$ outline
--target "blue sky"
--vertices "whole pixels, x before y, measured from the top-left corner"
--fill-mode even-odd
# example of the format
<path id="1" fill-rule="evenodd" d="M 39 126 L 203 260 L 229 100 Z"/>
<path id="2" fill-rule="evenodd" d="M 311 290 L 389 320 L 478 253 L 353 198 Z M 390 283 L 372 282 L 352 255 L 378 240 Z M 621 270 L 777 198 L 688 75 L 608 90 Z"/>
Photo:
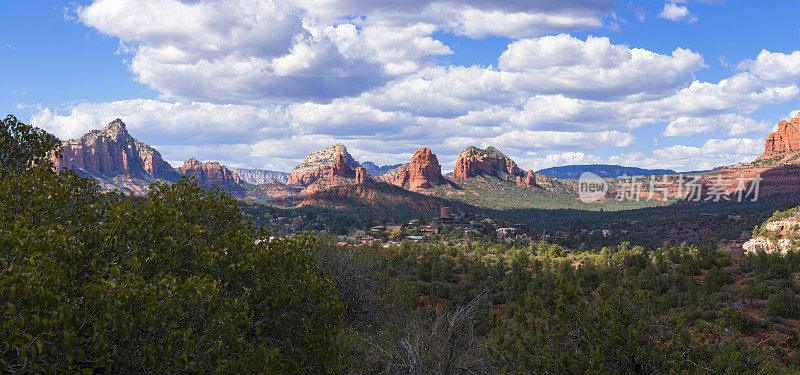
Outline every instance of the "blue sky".
<path id="1" fill-rule="evenodd" d="M 446 169 L 451 169 L 458 152 L 469 145 L 495 145 L 528 170 L 573 163 L 607 163 L 692 170 L 749 160 L 763 151 L 763 140 L 776 123 L 800 110 L 800 2 L 787 0 L 760 2 L 740 0 L 675 1 L 547 0 L 485 4 L 471 0 L 382 2 L 378 5 L 358 0 L 335 0 L 322 7 L 310 0 L 284 1 L 89 0 L 66 3 L 61 1 L 3 2 L 0 9 L 9 16 L 0 27 L 0 75 L 6 88 L 0 91 L 0 104 L 6 111 L 64 138 L 74 138 L 120 116 L 134 137 L 157 147 L 173 165 L 189 157 L 221 161 L 229 166 L 288 170 L 312 151 L 341 141 L 358 160 L 384 164 L 406 162 L 417 148 L 430 146 Z"/>

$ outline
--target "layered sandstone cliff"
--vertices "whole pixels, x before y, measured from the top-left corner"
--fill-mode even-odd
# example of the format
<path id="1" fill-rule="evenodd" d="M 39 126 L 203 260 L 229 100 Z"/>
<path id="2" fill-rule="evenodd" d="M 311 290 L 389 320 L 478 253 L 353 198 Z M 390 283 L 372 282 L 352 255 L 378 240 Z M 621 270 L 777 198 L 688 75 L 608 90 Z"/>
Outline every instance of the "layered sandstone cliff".
<path id="1" fill-rule="evenodd" d="M 235 193 L 243 191 L 243 181 L 233 172 L 216 162 L 202 163 L 193 158 L 188 159 L 181 168 L 175 169 L 163 159 L 160 153 L 152 147 L 137 140 L 128 133 L 126 126 L 120 119 L 116 119 L 101 130 L 92 130 L 78 139 L 62 142 L 62 159 L 50 156 L 57 171 L 68 169 L 74 170 L 82 175 L 94 178 L 104 191 L 118 190 L 124 193 L 140 195 L 146 194 L 151 183 L 159 181 L 166 182 L 176 182 L 182 175 L 195 176 L 199 183 L 207 186 L 216 185 L 221 188 Z"/>
<path id="2" fill-rule="evenodd" d="M 166 162 L 162 158 L 160 153 L 150 146 L 135 139 L 127 132 L 125 125 L 120 119 L 116 119 L 101 130 L 93 130 L 78 139 L 64 142 L 62 146 L 62 158 L 50 157 L 57 170 L 72 169 L 84 174 L 94 177 L 107 178 L 118 176 L 151 180 L 158 179 L 172 180 L 178 177 L 176 171 Z"/>
<path id="3" fill-rule="evenodd" d="M 504 181 L 514 182 L 522 186 L 536 186 L 536 180 L 533 171 L 527 172 L 518 167 L 514 161 L 492 146 L 482 149 L 472 146 L 459 153 L 453 175 L 454 179 L 463 181 L 469 178 L 484 175 L 493 176 Z"/>
<path id="4" fill-rule="evenodd" d="M 765 150 L 761 158 L 767 158 L 777 153 L 781 153 L 789 151 L 800 151 L 800 114 L 789 121 L 781 121 L 778 125 L 778 130 L 770 134 L 767 138 L 765 144 Z"/>
<path id="5" fill-rule="evenodd" d="M 179 169 L 181 174 L 195 178 L 199 184 L 206 186 L 216 186 L 222 189 L 231 191 L 240 189 L 243 181 L 238 175 L 219 163 L 217 162 L 211 162 L 203 163 L 194 158 L 188 158 Z"/>
<path id="6" fill-rule="evenodd" d="M 429 189 L 434 186 L 447 182 L 441 171 L 441 167 L 436 156 L 426 147 L 415 152 L 409 164 L 405 164 L 399 168 L 388 172 L 381 177 L 382 180 L 394 185 L 407 188 L 410 190 L 416 191 Z"/>

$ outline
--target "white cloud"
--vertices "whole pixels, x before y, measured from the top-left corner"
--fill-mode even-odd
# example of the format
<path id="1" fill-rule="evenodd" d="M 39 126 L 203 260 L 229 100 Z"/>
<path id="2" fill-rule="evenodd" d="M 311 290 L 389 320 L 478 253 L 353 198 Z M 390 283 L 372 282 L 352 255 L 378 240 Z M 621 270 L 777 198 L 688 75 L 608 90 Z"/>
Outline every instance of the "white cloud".
<path id="1" fill-rule="evenodd" d="M 678 5 L 672 2 L 667 2 L 658 17 L 676 22 L 682 22 L 693 23 L 697 21 L 697 17 L 691 14 L 686 6 Z"/>
<path id="2" fill-rule="evenodd" d="M 613 8 L 613 0 L 550 0 L 490 2 L 474 0 L 429 1 L 303 0 L 284 1 L 264 0 L 97 0 L 77 12 L 83 23 L 118 39 L 131 56 L 129 68 L 137 80 L 160 92 L 160 99 L 78 104 L 61 111 L 44 107 L 33 119 L 61 137 L 72 138 L 121 116 L 134 136 L 165 150 L 167 160 L 182 160 L 190 156 L 244 166 L 289 170 L 310 151 L 343 141 L 356 158 L 384 163 L 407 162 L 414 150 L 429 146 L 448 167 L 463 148 L 471 144 L 495 146 L 524 163 L 539 165 L 557 162 L 615 160 L 629 165 L 681 167 L 702 163 L 728 163 L 748 155 L 743 145 L 750 147 L 757 141 L 715 141 L 703 146 L 673 146 L 650 152 L 628 153 L 600 158 L 591 153 L 635 145 L 633 129 L 649 126 L 664 127 L 663 136 L 697 137 L 705 133 L 718 137 L 764 136 L 770 125 L 750 119 L 752 113 L 764 107 L 800 98 L 799 52 L 788 54 L 765 52 L 739 65 L 742 71 L 718 81 L 702 82 L 694 74 L 708 67 L 700 53 L 676 46 L 662 53 L 610 42 L 605 36 L 580 38 L 558 33 L 600 27 Z M 437 57 L 454 53 L 452 48 L 436 37 L 443 32 L 474 38 L 497 36 L 513 39 L 492 66 L 443 66 Z M 661 14 L 683 21 L 693 21 L 688 9 L 676 1 L 666 4 Z"/>
<path id="3" fill-rule="evenodd" d="M 356 95 L 389 82 L 395 76 L 414 73 L 430 64 L 432 57 L 453 53 L 450 48 L 432 37 L 436 31 L 445 30 L 473 38 L 494 35 L 518 38 L 601 26 L 602 17 L 612 9 L 612 0 L 511 2 L 490 3 L 470 0 L 450 1 L 406 1 L 402 2 L 328 1 L 196 0 L 192 1 L 170 0 L 145 1 L 125 0 L 97 0 L 76 10 L 82 22 L 106 34 L 119 38 L 127 51 L 133 54 L 129 67 L 139 81 L 158 91 L 168 98 L 228 103 L 253 103 L 290 102 L 310 100 L 324 102 L 334 98 Z"/>
<path id="4" fill-rule="evenodd" d="M 765 80 L 781 82 L 797 82 L 800 78 L 800 51 L 796 51 L 790 54 L 774 53 L 766 50 L 762 50 L 757 57 L 755 61 L 749 59 L 742 62 L 737 67 L 742 70 L 747 70 Z"/>
<path id="5" fill-rule="evenodd" d="M 635 94 L 662 94 L 681 85 L 691 82 L 694 72 L 706 67 L 700 54 L 681 48 L 675 49 L 671 55 L 662 55 L 643 49 L 611 44 L 609 39 L 604 37 L 589 37 L 584 41 L 565 34 L 534 39 L 526 39 L 512 43 L 499 59 L 499 68 L 511 76 L 506 79 L 519 89 L 529 92 L 561 94 L 582 98 L 603 98 Z"/>
<path id="6" fill-rule="evenodd" d="M 719 115 L 704 117 L 691 117 L 681 116 L 669 123 L 662 135 L 670 137 L 691 137 L 700 134 L 715 132 L 724 132 L 731 136 L 737 136 L 745 134 L 752 134 L 763 135 L 769 132 L 773 125 L 765 121 L 757 121 L 745 116 L 734 114 L 723 114 Z"/>

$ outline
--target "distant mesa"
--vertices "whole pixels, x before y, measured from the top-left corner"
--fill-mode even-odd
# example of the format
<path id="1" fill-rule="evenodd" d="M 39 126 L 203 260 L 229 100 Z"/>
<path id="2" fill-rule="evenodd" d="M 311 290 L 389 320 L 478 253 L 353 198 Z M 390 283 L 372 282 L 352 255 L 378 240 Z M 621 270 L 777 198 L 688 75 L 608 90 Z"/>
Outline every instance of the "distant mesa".
<path id="1" fill-rule="evenodd" d="M 793 151 L 795 152 L 800 151 L 800 112 L 799 114 L 788 122 L 784 120 L 778 124 L 778 130 L 770 134 L 767 138 L 765 144 L 765 149 L 764 153 L 759 159 L 770 157 L 777 153 L 783 153 Z"/>
<path id="2" fill-rule="evenodd" d="M 676 175 L 677 171 L 666 169 L 647 169 L 632 167 L 628 167 L 617 165 L 612 165 L 595 164 L 591 165 L 571 165 L 548 168 L 540 170 L 537 173 L 556 178 L 563 179 L 579 179 L 582 174 L 586 172 L 593 173 L 602 178 L 616 178 L 624 176 L 642 176 L 665 175 Z"/>
<path id="3" fill-rule="evenodd" d="M 361 163 L 361 167 L 365 168 L 366 173 L 367 172 L 372 176 L 376 178 L 380 177 L 386 173 L 394 169 L 398 168 L 402 166 L 402 164 L 379 166 L 372 162 L 369 161 Z"/>
<path id="4" fill-rule="evenodd" d="M 290 173 L 270 170 L 238 168 L 233 171 L 245 182 L 254 185 L 259 185 L 273 183 L 287 184 Z"/>

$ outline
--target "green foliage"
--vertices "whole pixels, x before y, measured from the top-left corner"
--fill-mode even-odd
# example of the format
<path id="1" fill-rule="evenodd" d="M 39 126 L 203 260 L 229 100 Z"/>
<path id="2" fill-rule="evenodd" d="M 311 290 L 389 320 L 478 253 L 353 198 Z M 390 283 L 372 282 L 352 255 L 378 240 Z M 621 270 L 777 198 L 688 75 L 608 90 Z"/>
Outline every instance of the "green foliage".
<path id="1" fill-rule="evenodd" d="M 768 301 L 767 308 L 769 314 L 782 317 L 792 318 L 796 318 L 800 317 L 800 305 L 796 296 L 793 290 L 789 288 L 781 288 L 775 295 L 770 297 Z"/>
<path id="2" fill-rule="evenodd" d="M 232 197 L 217 189 L 207 190 L 185 179 L 170 185 L 154 185 L 145 199 L 100 194 L 95 183 L 68 171 L 57 176 L 48 165 L 38 163 L 50 144 L 21 137 L 9 148 L 25 150 L 18 162 L 11 163 L 15 172 L 0 179 L 0 372 L 100 373 L 330 373 L 338 354 L 337 339 L 342 326 L 343 308 L 335 293 L 335 286 L 315 257 L 320 247 L 315 239 L 302 236 L 270 241 L 268 232 L 245 221 Z M 30 160 L 38 167 L 20 169 Z M 34 129 L 27 134 L 43 134 Z"/>
<path id="3" fill-rule="evenodd" d="M 9 115 L 0 122 L 0 178 L 5 174 L 19 174 L 33 166 L 47 163 L 49 152 L 54 150 L 60 146 L 60 141 L 54 136 L 42 130 L 18 121 L 15 116 Z M 55 155 L 61 155 L 58 149 Z"/>

